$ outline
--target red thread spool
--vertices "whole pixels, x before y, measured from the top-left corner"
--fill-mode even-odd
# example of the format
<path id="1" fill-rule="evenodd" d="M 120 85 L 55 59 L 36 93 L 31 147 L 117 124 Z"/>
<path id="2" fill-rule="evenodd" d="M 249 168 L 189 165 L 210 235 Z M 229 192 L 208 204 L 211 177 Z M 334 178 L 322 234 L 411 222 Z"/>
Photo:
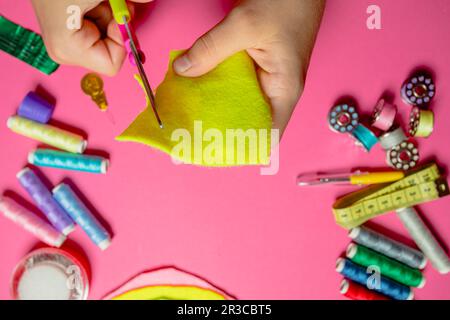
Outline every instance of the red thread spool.
<path id="1" fill-rule="evenodd" d="M 350 299 L 355 300 L 390 300 L 390 299 L 374 291 L 369 290 L 364 287 L 346 279 L 341 282 L 340 292 L 345 296 Z"/>

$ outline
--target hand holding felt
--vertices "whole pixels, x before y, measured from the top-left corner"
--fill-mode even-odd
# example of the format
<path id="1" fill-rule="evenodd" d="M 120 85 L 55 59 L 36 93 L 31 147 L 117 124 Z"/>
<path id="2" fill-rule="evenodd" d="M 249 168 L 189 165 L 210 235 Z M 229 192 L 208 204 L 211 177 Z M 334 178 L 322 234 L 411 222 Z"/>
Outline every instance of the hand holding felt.
<path id="1" fill-rule="evenodd" d="M 228 166 L 268 164 L 270 155 L 270 135 L 272 124 L 271 109 L 262 92 L 258 81 L 253 60 L 244 52 L 237 53 L 219 65 L 215 69 L 203 76 L 195 78 L 187 78 L 176 75 L 172 68 L 172 61 L 183 52 L 171 52 L 169 69 L 164 80 L 156 91 L 156 104 L 160 116 L 164 124 L 164 129 L 160 129 L 156 121 L 153 113 L 147 102 L 147 107 L 135 120 L 117 139 L 121 141 L 132 141 L 146 144 L 169 154 L 181 161 L 187 163 L 205 166 Z M 249 129 L 255 130 L 258 137 L 258 143 L 245 143 L 245 157 L 237 157 L 237 147 L 235 142 L 232 146 L 234 150 L 234 158 L 225 157 L 231 145 L 227 145 L 226 137 L 227 129 L 240 129 L 245 132 Z M 172 133 L 178 129 L 185 129 L 190 135 L 191 152 L 173 153 L 174 147 L 179 144 L 180 140 L 172 140 Z M 202 155 L 194 147 L 194 137 L 199 139 L 199 120 L 203 134 L 212 129 L 216 129 L 208 141 L 203 141 L 201 147 Z M 265 130 L 265 134 L 261 140 L 259 136 L 261 128 Z"/>

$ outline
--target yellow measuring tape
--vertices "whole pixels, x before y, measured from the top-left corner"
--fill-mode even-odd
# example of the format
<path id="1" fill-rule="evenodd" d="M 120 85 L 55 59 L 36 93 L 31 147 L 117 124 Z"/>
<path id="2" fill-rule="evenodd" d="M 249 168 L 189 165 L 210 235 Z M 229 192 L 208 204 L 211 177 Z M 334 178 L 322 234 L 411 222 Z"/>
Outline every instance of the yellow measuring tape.
<path id="1" fill-rule="evenodd" d="M 363 189 L 345 196 L 337 200 L 333 207 L 333 211 L 337 224 L 347 229 L 354 228 L 379 215 L 392 211 L 403 208 L 411 207 L 418 204 L 434 200 L 450 194 L 447 181 L 441 177 L 439 170 L 436 164 L 431 164 L 408 173 L 406 177 L 396 182 L 389 184 L 378 185 Z"/>

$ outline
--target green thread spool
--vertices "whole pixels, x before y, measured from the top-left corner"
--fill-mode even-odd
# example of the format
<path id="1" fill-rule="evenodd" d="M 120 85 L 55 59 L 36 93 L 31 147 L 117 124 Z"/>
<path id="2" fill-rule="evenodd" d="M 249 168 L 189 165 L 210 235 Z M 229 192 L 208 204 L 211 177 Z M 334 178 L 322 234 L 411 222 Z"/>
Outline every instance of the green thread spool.
<path id="1" fill-rule="evenodd" d="M 425 284 L 425 278 L 419 270 L 412 268 L 378 253 L 363 246 L 352 243 L 347 247 L 347 256 L 351 261 L 356 263 L 365 267 L 376 266 L 380 268 L 381 274 L 407 286 L 422 288 Z"/>
<path id="2" fill-rule="evenodd" d="M 23 61 L 48 75 L 54 72 L 60 65 L 54 61 L 49 57 L 45 46 L 42 37 L 38 34 L 21 26 L 16 24 L 0 15 L 0 49 Z"/>

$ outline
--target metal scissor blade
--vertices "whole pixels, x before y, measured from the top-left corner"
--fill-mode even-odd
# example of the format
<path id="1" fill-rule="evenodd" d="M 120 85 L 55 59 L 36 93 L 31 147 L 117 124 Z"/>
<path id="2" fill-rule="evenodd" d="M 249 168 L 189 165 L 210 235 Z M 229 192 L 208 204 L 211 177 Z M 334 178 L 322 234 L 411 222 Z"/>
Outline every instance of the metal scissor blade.
<path id="1" fill-rule="evenodd" d="M 157 120 L 160 128 L 163 128 L 163 124 L 160 118 L 156 108 L 155 98 L 153 92 L 151 88 L 146 74 L 141 60 L 137 49 L 134 42 L 133 35 L 128 24 L 126 17 L 124 15 L 124 24 L 130 41 L 130 45 L 136 65 L 138 69 L 141 78 L 143 82 L 146 93 L 149 98 L 152 109 Z"/>

